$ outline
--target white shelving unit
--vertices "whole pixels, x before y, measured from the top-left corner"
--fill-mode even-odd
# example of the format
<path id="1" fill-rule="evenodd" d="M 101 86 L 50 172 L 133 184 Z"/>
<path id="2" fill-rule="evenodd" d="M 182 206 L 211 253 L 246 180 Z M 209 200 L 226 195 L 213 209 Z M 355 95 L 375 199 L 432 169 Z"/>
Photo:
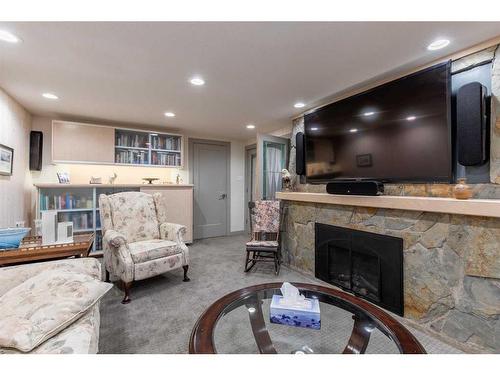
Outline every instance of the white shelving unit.
<path id="1" fill-rule="evenodd" d="M 37 216 L 40 219 L 42 210 L 56 210 L 58 214 L 58 221 L 73 221 L 74 233 L 94 233 L 95 238 L 93 246 L 92 252 L 102 251 L 102 237 L 98 201 L 99 194 L 111 194 L 126 191 L 139 191 L 140 187 L 129 187 L 89 186 L 87 187 L 58 185 L 54 187 L 38 187 Z M 64 208 L 70 204 L 76 208 Z"/>

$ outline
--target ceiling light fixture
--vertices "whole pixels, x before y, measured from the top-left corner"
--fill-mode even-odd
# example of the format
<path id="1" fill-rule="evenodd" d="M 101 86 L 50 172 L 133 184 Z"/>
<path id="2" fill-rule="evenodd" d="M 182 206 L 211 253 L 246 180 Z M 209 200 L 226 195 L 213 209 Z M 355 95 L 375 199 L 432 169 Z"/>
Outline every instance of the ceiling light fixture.
<path id="1" fill-rule="evenodd" d="M 255 125 L 251 124 L 249 124 L 245 126 L 247 127 L 245 128 L 250 129 L 255 129 Z"/>
<path id="2" fill-rule="evenodd" d="M 444 48 L 450 44 L 450 41 L 447 39 L 440 39 L 434 41 L 427 46 L 427 49 L 432 51 L 434 50 L 438 50 Z"/>
<path id="3" fill-rule="evenodd" d="M 319 129 L 316 127 L 311 127 L 310 130 L 312 131 L 316 131 Z"/>
<path id="4" fill-rule="evenodd" d="M 9 32 L 4 30 L 0 30 L 0 40 L 6 42 L 16 44 L 14 43 L 18 43 L 22 40 L 20 38 Z"/>
<path id="5" fill-rule="evenodd" d="M 351 129 L 350 128 L 349 132 L 354 133 L 355 133 L 359 130 L 355 128 Z"/>
<path id="6" fill-rule="evenodd" d="M 165 114 L 163 114 L 167 117 L 175 117 L 175 113 L 171 112 L 165 112 Z"/>
<path id="7" fill-rule="evenodd" d="M 294 107 L 297 108 L 301 108 L 305 107 L 305 103 L 301 102 L 298 102 L 294 104 Z"/>
<path id="8" fill-rule="evenodd" d="M 411 115 L 413 116 L 409 116 L 405 119 L 408 121 L 414 121 L 416 118 L 416 116 L 415 116 Z"/>
<path id="9" fill-rule="evenodd" d="M 201 86 L 205 84 L 205 81 L 200 77 L 194 77 L 190 79 L 190 83 L 193 85 L 197 86 Z"/>
<path id="10" fill-rule="evenodd" d="M 56 95 L 52 93 L 43 93 L 42 96 L 47 99 L 56 100 L 60 98 Z"/>
<path id="11" fill-rule="evenodd" d="M 363 113 L 363 117 L 364 116 L 366 117 L 374 115 L 376 113 L 372 111 L 368 112 Z"/>

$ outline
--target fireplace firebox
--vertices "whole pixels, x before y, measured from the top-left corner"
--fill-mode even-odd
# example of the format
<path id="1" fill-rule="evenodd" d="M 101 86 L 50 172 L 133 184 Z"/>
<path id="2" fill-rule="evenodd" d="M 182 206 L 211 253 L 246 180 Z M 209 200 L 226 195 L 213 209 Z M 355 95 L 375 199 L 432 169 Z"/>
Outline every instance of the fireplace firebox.
<path id="1" fill-rule="evenodd" d="M 401 316 L 404 316 L 403 283 L 403 239 L 396 237 L 377 234 L 330 225 L 315 223 L 315 274 L 317 278 L 351 292 Z"/>

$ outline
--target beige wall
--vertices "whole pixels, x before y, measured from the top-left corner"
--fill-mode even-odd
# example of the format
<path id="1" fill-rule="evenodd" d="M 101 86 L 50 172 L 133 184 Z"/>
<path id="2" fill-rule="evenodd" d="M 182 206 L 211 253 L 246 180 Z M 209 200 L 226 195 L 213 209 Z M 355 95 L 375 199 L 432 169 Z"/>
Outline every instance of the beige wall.
<path id="1" fill-rule="evenodd" d="M 52 119 L 44 117 L 34 116 L 32 123 L 32 129 L 42 131 L 44 135 L 42 171 L 38 172 L 32 172 L 33 183 L 49 182 L 56 183 L 57 179 L 56 173 L 60 171 L 68 172 L 72 183 L 88 183 L 91 176 L 101 177 L 103 182 L 107 182 L 108 178 L 115 172 L 118 176 L 115 183 L 142 183 L 142 177 L 156 177 L 162 181 L 175 182 L 178 173 L 185 183 L 189 183 L 188 146 L 187 139 L 192 135 L 184 133 L 184 168 L 167 168 L 105 165 L 85 164 L 52 164 L 51 155 L 51 128 Z M 230 226 L 231 232 L 236 232 L 244 229 L 244 190 L 245 146 L 243 142 L 221 139 L 214 140 L 227 141 L 231 143 L 230 168 L 230 192 L 231 196 L 230 211 Z M 209 137 L 201 137 L 196 134 L 195 138 L 211 139 Z"/>
<path id="2" fill-rule="evenodd" d="M 0 176 L 0 227 L 14 226 L 16 221 L 25 221 L 27 226 L 31 226 L 30 213 L 31 177 L 29 171 L 29 134 L 31 126 L 31 115 L 4 91 L 0 88 L 0 143 L 14 149 L 13 170 L 13 176 Z"/>

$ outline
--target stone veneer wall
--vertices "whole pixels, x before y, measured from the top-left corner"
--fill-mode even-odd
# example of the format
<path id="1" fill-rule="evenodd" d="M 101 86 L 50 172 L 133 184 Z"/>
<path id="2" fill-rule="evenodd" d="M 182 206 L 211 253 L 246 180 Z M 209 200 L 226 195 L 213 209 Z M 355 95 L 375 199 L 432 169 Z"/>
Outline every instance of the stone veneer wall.
<path id="1" fill-rule="evenodd" d="M 404 239 L 404 252 L 405 316 L 459 342 L 495 352 L 500 352 L 500 219 L 409 211 L 291 202 L 285 202 L 285 224 L 283 260 L 294 268 L 314 275 L 314 223 L 316 222 L 400 237 Z M 472 185 L 475 198 L 500 198 L 500 131 L 496 119 L 500 119 L 500 59 L 498 47 L 493 47 L 453 62 L 452 67 L 454 71 L 493 58 L 492 79 L 492 100 L 490 178 L 492 183 Z M 385 195 L 452 197 L 452 184 L 385 184 Z M 295 182 L 295 190 L 309 192 L 325 192 L 325 185 L 308 185 L 295 175 L 295 134 L 304 130 L 303 117 L 294 121 L 289 169 Z"/>

